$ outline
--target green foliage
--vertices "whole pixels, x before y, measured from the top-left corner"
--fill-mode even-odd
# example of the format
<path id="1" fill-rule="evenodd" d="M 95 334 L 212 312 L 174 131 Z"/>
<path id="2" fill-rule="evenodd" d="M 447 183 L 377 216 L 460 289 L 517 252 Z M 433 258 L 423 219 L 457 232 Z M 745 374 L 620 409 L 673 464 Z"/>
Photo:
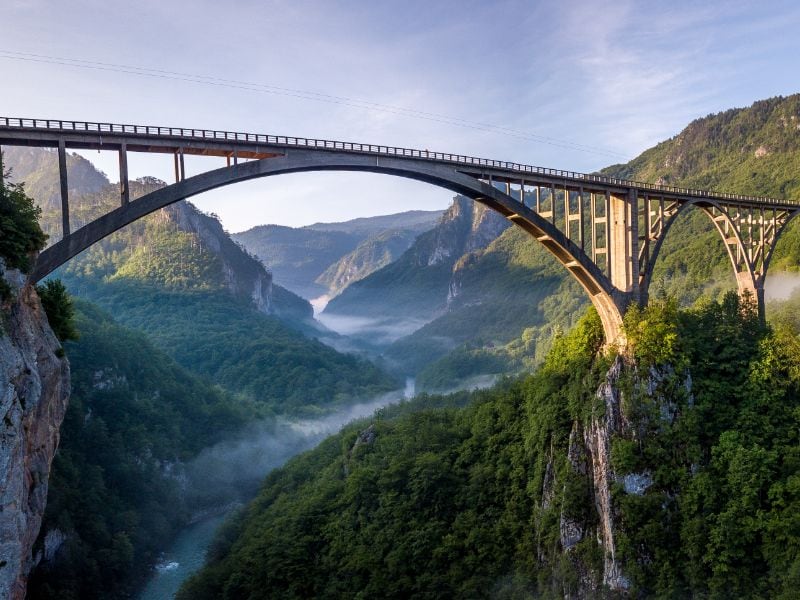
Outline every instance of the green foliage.
<path id="1" fill-rule="evenodd" d="M 53 563 L 43 562 L 31 575 L 27 597 L 33 599 L 85 600 L 94 598 L 129 597 L 139 580 L 194 509 L 203 508 L 189 503 L 185 480 L 181 482 L 182 464 L 206 446 L 229 437 L 257 415 L 253 407 L 188 374 L 140 334 L 121 327 L 95 307 L 79 300 L 75 308 L 80 340 L 65 343 L 71 366 L 72 392 L 50 478 L 48 498 L 42 533 L 58 528 L 67 538 Z"/>
<path id="2" fill-rule="evenodd" d="M 277 319 L 259 312 L 246 302 L 233 299 L 226 291 L 202 289 L 167 289 L 149 282 L 120 277 L 106 283 L 93 284 L 85 279 L 68 280 L 71 286 L 115 316 L 121 324 L 144 331 L 152 342 L 184 367 L 234 392 L 242 394 L 280 413 L 313 413 L 356 398 L 366 398 L 397 387 L 398 383 L 384 374 L 371 363 L 355 356 L 342 354 L 316 340 L 308 338 Z"/>
<path id="3" fill-rule="evenodd" d="M 51 328 L 60 341 L 77 340 L 79 336 L 74 320 L 74 309 L 73 302 L 61 280 L 51 279 L 36 287 Z"/>
<path id="4" fill-rule="evenodd" d="M 26 272 L 30 267 L 30 256 L 44 247 L 47 237 L 39 226 L 38 219 L 41 212 L 32 199 L 26 194 L 23 186 L 2 181 L 9 175 L 5 174 L 0 180 L 0 256 L 8 267 L 19 269 Z"/>
<path id="5" fill-rule="evenodd" d="M 209 565 L 187 583 L 178 598 L 406 597 L 433 594 L 442 597 L 560 597 L 579 594 L 589 580 L 599 584 L 604 556 L 596 541 L 598 522 L 588 459 L 572 448 L 606 408 L 596 404 L 595 389 L 604 380 L 609 361 L 598 356 L 603 330 L 596 314 L 587 315 L 569 335 L 557 337 L 541 369 L 525 380 L 473 395 L 464 409 L 433 407 L 428 396 L 415 412 L 389 412 L 350 427 L 269 476 L 260 495 L 224 534 Z M 688 311 L 677 310 L 675 301 L 664 301 L 629 315 L 625 324 L 633 340 L 629 351 L 640 361 L 624 368 L 616 388 L 624 392 L 625 425 L 611 441 L 613 508 L 617 557 L 636 597 L 789 598 L 796 592 L 800 562 L 800 340 L 797 330 L 783 324 L 772 332 L 764 328 L 752 306 L 731 293 L 720 302 L 708 302 Z M 568 553 L 562 547 L 564 519 L 586 533 Z M 629 473 L 650 479 L 643 492 L 626 493 L 621 478 Z M 669 341 L 659 348 L 658 335 Z"/>
<path id="6" fill-rule="evenodd" d="M 164 224 L 160 226 L 148 224 L 146 234 L 148 239 L 147 243 L 134 248 L 130 256 L 116 272 L 113 278 L 127 278 L 139 280 L 146 280 L 171 288 L 182 288 L 219 289 L 223 287 L 222 263 L 219 257 L 208 250 L 203 248 L 195 235 L 170 228 Z"/>
<path id="7" fill-rule="evenodd" d="M 565 420 L 568 433 L 571 416 L 564 398 L 596 386 L 594 354 L 603 340 L 598 315 L 590 314 L 572 334 L 559 339 L 545 369 L 523 382 L 508 382 L 489 392 L 463 393 L 450 399 L 424 396 L 398 408 L 387 409 L 370 421 L 351 425 L 313 451 L 300 456 L 268 477 L 261 493 L 243 515 L 222 534 L 210 565 L 187 583 L 178 598 L 255 598 L 422 597 L 475 598 L 562 597 L 551 584 L 551 568 L 560 569 L 561 577 L 579 579 L 570 564 L 556 566 L 549 537 L 558 537 L 558 518 L 562 508 L 577 518 L 584 518 L 591 487 L 587 478 L 574 473 L 567 486 L 557 486 L 552 507 L 543 513 L 539 510 L 548 459 L 533 446 L 531 427 L 545 433 L 547 450 L 554 434 L 563 446 L 567 438 L 557 433 Z M 588 546 L 580 548 L 588 561 L 603 560 Z M 568 477 L 564 461 L 550 455 L 561 475 Z M 472 400 L 465 408 L 454 408 L 466 400 Z"/>
<path id="8" fill-rule="evenodd" d="M 679 341 L 678 330 L 678 302 L 672 298 L 664 301 L 657 301 L 643 308 L 636 305 L 631 306 L 624 318 L 624 332 L 631 351 L 636 358 L 639 366 L 645 368 L 661 364 L 666 364 L 675 359 Z"/>

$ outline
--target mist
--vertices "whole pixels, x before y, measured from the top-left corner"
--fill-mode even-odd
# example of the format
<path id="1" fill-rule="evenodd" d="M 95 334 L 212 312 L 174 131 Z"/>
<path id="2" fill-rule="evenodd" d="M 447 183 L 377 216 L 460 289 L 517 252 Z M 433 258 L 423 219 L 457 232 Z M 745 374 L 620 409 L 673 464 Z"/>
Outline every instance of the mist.
<path id="1" fill-rule="evenodd" d="M 377 318 L 343 315 L 336 315 L 322 312 L 315 317 L 326 327 L 342 335 L 360 338 L 368 338 L 373 345 L 388 345 L 400 338 L 409 335 L 429 322 L 427 319 L 419 319 Z"/>
<path id="2" fill-rule="evenodd" d="M 414 394 L 414 380 L 408 378 L 405 389 L 393 391 L 365 401 L 357 402 L 338 408 L 334 412 L 318 418 L 297 420 L 278 418 L 258 422 L 250 426 L 236 439 L 223 442 L 202 451 L 198 456 L 185 466 L 185 488 L 188 505 L 195 511 L 213 509 L 224 510 L 234 504 L 248 501 L 256 492 L 266 475 L 272 470 L 281 466 L 292 457 L 315 446 L 327 437 L 338 432 L 347 424 L 355 420 L 371 416 L 380 408 L 411 398 Z"/>
<path id="3" fill-rule="evenodd" d="M 774 300 L 786 300 L 796 291 L 800 288 L 800 273 L 780 272 L 768 274 L 765 280 L 765 300 L 769 301 Z"/>

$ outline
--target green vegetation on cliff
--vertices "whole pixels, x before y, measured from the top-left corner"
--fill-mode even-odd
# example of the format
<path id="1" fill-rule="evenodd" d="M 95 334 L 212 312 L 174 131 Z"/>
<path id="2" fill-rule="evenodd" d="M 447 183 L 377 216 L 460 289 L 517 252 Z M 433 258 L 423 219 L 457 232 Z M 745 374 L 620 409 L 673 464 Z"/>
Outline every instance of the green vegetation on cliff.
<path id="1" fill-rule="evenodd" d="M 41 212 L 32 199 L 26 194 L 23 185 L 4 182 L 8 174 L 0 172 L 0 257 L 8 267 L 27 271 L 30 267 L 30 256 L 44 247 L 47 237 L 43 232 L 38 222 Z"/>
<path id="2" fill-rule="evenodd" d="M 423 397 L 424 406 L 409 406 L 354 425 L 269 476 L 259 497 L 218 537 L 207 567 L 184 586 L 179 598 L 305 598 L 438 596 L 459 598 L 584 597 L 599 594 L 609 548 L 603 537 L 603 523 L 611 522 L 618 569 L 616 584 L 635 596 L 676 597 L 792 597 L 798 586 L 800 535 L 795 516 L 800 510 L 798 440 L 800 428 L 800 349 L 797 329 L 764 330 L 752 309 L 730 295 L 721 303 L 708 303 L 690 311 L 680 311 L 674 302 L 664 302 L 630 315 L 626 323 L 638 369 L 617 361 L 606 377 L 610 361 L 597 355 L 602 335 L 596 314 L 584 319 L 570 335 L 558 338 L 542 367 L 529 378 L 471 395 L 471 403 L 463 410 Z M 608 460 L 610 510 L 596 509 L 603 485 L 591 475 Z M 607 379 L 611 386 L 601 397 L 594 392 Z M 610 451 L 603 451 L 603 433 L 608 436 Z"/>

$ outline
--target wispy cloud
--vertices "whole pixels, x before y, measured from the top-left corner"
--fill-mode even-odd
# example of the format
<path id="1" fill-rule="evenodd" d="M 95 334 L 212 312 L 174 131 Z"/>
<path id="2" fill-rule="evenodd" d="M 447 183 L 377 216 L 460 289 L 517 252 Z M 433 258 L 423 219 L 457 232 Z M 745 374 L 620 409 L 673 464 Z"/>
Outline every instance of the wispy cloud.
<path id="1" fill-rule="evenodd" d="M 623 159 L 602 153 L 607 149 L 628 158 L 681 130 L 692 118 L 766 97 L 800 90 L 796 56 L 800 55 L 800 6 L 788 0 L 762 2 L 713 0 L 700 5 L 684 0 L 666 2 L 521 0 L 438 2 L 411 0 L 402 3 L 305 0 L 238 0 L 235 8 L 212 0 L 175 1 L 78 0 L 68 3 L 10 1 L 0 22 L 0 45 L 18 51 L 123 64 L 252 82 L 352 98 L 452 117 L 447 120 L 245 89 L 0 58 L 7 86 L 0 102 L 0 113 L 206 127 L 341 139 L 435 149 L 577 170 L 592 170 Z M 450 199 L 448 192 L 406 186 L 385 177 L 375 182 L 345 174 L 305 184 L 292 179 L 229 188 L 196 202 L 220 215 L 232 231 L 262 222 L 302 223 L 417 208 L 442 208 Z M 151 174 L 169 180 L 172 166 L 167 160 Z M 262 202 L 267 192 L 276 201 Z M 115 174 L 112 164 L 100 167 Z"/>

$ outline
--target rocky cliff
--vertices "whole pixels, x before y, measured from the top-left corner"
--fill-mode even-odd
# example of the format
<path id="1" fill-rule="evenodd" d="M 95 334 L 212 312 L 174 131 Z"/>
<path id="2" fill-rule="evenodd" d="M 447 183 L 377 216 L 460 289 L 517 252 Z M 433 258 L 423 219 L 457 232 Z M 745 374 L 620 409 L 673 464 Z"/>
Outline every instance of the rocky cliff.
<path id="1" fill-rule="evenodd" d="M 69 395 L 69 366 L 58 341 L 50 328 L 35 290 L 17 270 L 6 270 L 0 261 L 0 286 L 4 280 L 8 287 L 0 306 L 0 412 L 2 419 L 0 426 L 0 598 L 24 599 L 27 575 L 33 566 L 32 547 L 38 534 L 46 502 L 50 467 L 59 439 L 59 427 L 63 419 Z"/>
<path id="2" fill-rule="evenodd" d="M 249 298 L 255 307 L 262 312 L 285 318 L 301 320 L 313 318 L 313 311 L 309 303 L 285 290 L 276 290 L 271 272 L 267 271 L 258 259 L 251 256 L 229 237 L 218 220 L 202 213 L 188 202 L 180 202 L 163 209 L 154 217 L 169 220 L 176 224 L 178 229 L 196 236 L 205 248 L 217 256 L 221 264 L 221 283 L 235 297 Z"/>
<path id="3" fill-rule="evenodd" d="M 570 466 L 575 474 L 588 480 L 594 512 L 589 519 L 582 520 L 570 515 L 562 508 L 559 525 L 561 550 L 565 553 L 580 574 L 578 597 L 588 597 L 597 594 L 601 584 L 605 588 L 620 592 L 626 591 L 630 584 L 624 575 L 618 558 L 615 537 L 618 517 L 614 508 L 612 488 L 616 478 L 611 462 L 611 441 L 614 436 L 622 435 L 624 416 L 621 403 L 620 378 L 624 367 L 622 359 L 618 357 L 607 373 L 606 380 L 597 390 L 596 397 L 598 404 L 592 412 L 588 423 L 574 422 L 569 438 L 567 457 Z M 574 550 L 582 540 L 594 538 L 602 550 L 602 573 L 594 572 L 591 567 L 575 556 Z M 553 497 L 553 489 L 546 489 L 543 498 Z M 552 486 L 555 482 L 551 479 L 545 484 Z"/>

